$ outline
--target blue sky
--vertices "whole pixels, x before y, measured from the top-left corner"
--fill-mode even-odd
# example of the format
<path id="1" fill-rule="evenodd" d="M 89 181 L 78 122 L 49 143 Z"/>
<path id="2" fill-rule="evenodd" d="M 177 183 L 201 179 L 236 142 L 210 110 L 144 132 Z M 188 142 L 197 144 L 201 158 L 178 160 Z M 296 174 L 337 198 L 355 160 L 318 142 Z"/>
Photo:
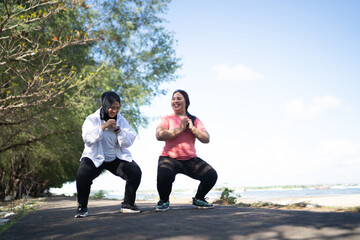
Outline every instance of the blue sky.
<path id="1" fill-rule="evenodd" d="M 177 43 L 176 49 L 183 65 L 177 81 L 162 85 L 170 92 L 165 96 L 156 98 L 149 107 L 143 107 L 143 113 L 154 119 L 146 129 L 141 129 L 137 140 L 130 150 L 144 172 L 140 189 L 156 189 L 156 176 L 157 160 L 164 143 L 155 140 L 155 129 L 159 117 L 172 111 L 170 101 L 173 90 L 180 88 L 188 92 L 191 103 L 189 112 L 201 119 L 211 136 L 210 144 L 196 143 L 199 156 L 211 164 L 218 172 L 218 186 L 225 185 L 229 187 L 308 184 L 360 183 L 360 89 L 360 2 L 355 0 L 319 0 L 315 1 L 299 0 L 285 1 L 263 0 L 222 0 L 173 0 L 166 16 L 168 20 L 167 29 L 173 32 Z M 124 186 L 124 181 L 106 173 L 94 181 L 93 189 L 107 189 L 110 180 L 120 186 Z M 179 174 L 174 184 L 174 189 L 197 188 L 198 182 Z"/>

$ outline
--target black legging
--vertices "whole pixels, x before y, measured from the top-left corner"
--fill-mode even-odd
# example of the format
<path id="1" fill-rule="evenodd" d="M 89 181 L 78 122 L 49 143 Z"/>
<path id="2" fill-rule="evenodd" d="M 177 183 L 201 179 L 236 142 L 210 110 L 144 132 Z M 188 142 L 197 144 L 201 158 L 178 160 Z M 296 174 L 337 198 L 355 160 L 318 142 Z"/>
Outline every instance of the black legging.
<path id="1" fill-rule="evenodd" d="M 199 184 L 195 198 L 200 199 L 204 199 L 206 194 L 210 191 L 215 184 L 217 180 L 217 172 L 207 163 L 203 160 L 197 157 L 193 158 L 189 160 L 177 160 L 173 158 L 162 156 L 160 156 L 158 164 L 157 183 L 157 189 L 161 200 L 168 201 L 170 194 L 172 190 L 172 185 L 175 179 L 176 174 L 181 173 L 186 175 L 194 179 L 200 180 L 200 184 Z"/>
<path id="2" fill-rule="evenodd" d="M 126 181 L 124 200 L 124 203 L 131 205 L 134 205 L 136 196 L 136 192 L 140 183 L 142 173 L 140 168 L 135 161 L 130 162 L 118 159 L 118 158 L 111 162 L 105 162 L 97 168 L 95 166 L 91 159 L 85 157 L 81 159 L 81 162 L 77 172 L 76 183 L 77 191 L 77 195 L 79 207 L 87 207 L 90 190 L 93 180 L 99 176 L 104 169 L 108 170 L 115 175 L 120 177 Z"/>

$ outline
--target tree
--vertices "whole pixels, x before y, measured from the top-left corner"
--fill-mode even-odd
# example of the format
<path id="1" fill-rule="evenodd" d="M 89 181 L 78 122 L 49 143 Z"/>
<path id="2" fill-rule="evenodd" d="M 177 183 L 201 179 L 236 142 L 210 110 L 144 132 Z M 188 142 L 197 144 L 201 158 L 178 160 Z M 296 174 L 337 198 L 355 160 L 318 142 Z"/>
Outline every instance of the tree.
<path id="1" fill-rule="evenodd" d="M 157 15 L 165 11 L 167 1 L 106 1 L 99 5 L 97 1 L 51 0 L 5 1 L 0 4 L 0 70 L 3 74 L 0 77 L 1 90 L 0 109 L 0 200 L 7 195 L 16 196 L 20 186 L 35 196 L 52 187 L 61 186 L 64 182 L 74 180 L 83 143 L 80 136 L 81 126 L 85 116 L 99 106 L 99 99 L 102 91 L 113 90 L 119 92 L 122 98 L 123 112 L 135 128 L 146 125 L 146 118 L 140 114 L 139 106 L 150 103 L 151 98 L 164 92 L 158 88 L 161 82 L 173 80 L 175 71 L 179 66 L 173 47 L 172 35 L 165 30 L 161 25 L 164 20 Z"/>
<path id="2" fill-rule="evenodd" d="M 106 89 L 112 89 L 120 93 L 124 103 L 122 111 L 134 126 L 146 126 L 147 122 L 146 117 L 141 115 L 139 106 L 149 104 L 151 99 L 158 94 L 163 94 L 166 92 L 159 88 L 160 84 L 165 81 L 170 81 L 176 79 L 175 71 L 180 67 L 179 60 L 175 57 L 174 42 L 172 34 L 166 31 L 163 25 L 164 19 L 157 16 L 166 13 L 168 0 L 134 0 L 130 1 L 120 0 L 110 0 L 98 5 L 98 1 L 87 1 L 94 10 L 92 17 L 95 19 L 103 18 L 101 22 L 94 31 L 100 32 L 104 38 L 104 41 L 98 41 L 94 49 L 96 56 L 100 56 L 102 61 L 106 62 L 107 66 L 106 70 L 101 72 L 99 76 L 103 79 L 102 86 Z"/>

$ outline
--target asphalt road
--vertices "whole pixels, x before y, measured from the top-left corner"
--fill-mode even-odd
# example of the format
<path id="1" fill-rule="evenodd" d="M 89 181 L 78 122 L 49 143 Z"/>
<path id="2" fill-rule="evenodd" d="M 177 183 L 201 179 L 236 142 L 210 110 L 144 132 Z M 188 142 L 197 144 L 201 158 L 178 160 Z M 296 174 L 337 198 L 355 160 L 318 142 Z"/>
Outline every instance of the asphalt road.
<path id="1" fill-rule="evenodd" d="M 171 209 L 166 212 L 153 212 L 155 202 L 136 202 L 143 212 L 136 214 L 124 214 L 119 212 L 121 202 L 117 200 L 99 200 L 89 199 L 89 216 L 82 219 L 74 219 L 76 204 L 76 199 L 56 197 L 48 199 L 35 211 L 26 216 L 0 235 L 1 240 L 20 240 L 34 239 L 38 240 L 63 239 L 91 240 L 100 239 L 152 239 L 201 240 L 224 239 L 234 240 L 239 239 L 324 239 L 360 239 L 360 213 L 321 212 L 290 210 L 262 209 L 258 208 L 245 208 L 233 206 L 220 206 L 216 205 L 214 209 L 194 209 L 190 203 L 181 203 L 171 204 Z"/>

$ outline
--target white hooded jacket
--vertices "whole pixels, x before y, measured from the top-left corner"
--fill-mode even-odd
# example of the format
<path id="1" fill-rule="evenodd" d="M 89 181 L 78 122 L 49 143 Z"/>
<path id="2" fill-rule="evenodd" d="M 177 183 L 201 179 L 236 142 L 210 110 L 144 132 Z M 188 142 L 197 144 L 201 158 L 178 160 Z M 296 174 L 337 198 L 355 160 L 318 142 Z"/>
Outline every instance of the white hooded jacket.
<path id="1" fill-rule="evenodd" d="M 84 143 L 84 149 L 81 158 L 86 157 L 90 158 L 93 162 L 96 167 L 99 167 L 103 163 L 105 159 L 103 150 L 101 142 L 100 142 L 103 138 L 103 132 L 100 126 L 106 122 L 100 119 L 100 108 L 97 111 L 89 115 L 85 120 L 82 126 L 82 136 Z M 122 130 L 117 136 L 117 142 L 115 151 L 116 153 L 116 157 L 122 160 L 131 161 L 133 160 L 130 151 L 126 148 L 129 148 L 133 143 L 136 137 L 136 132 L 119 112 L 117 115 L 117 125 Z"/>

